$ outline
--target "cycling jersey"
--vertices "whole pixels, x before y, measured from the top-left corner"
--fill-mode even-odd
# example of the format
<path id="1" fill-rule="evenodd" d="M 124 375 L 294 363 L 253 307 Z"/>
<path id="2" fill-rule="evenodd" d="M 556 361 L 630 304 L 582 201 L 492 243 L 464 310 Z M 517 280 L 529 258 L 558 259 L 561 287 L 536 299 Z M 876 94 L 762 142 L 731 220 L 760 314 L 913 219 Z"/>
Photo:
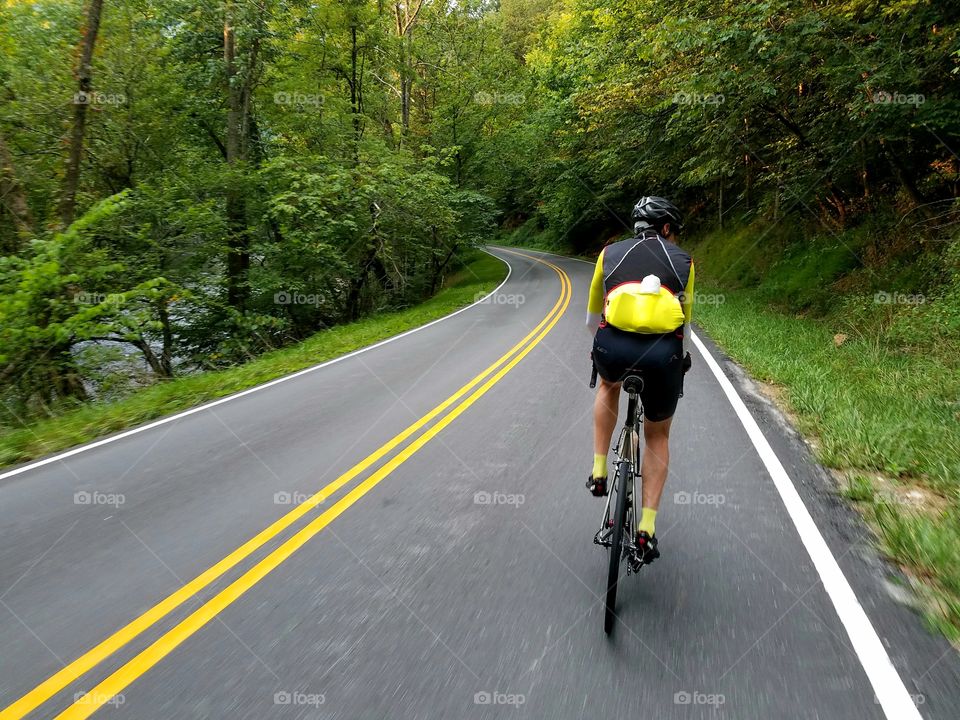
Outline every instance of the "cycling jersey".
<path id="1" fill-rule="evenodd" d="M 639 236 L 606 246 L 597 261 L 588 299 L 588 324 L 593 329 L 599 324 L 607 324 L 621 330 L 644 334 L 661 334 L 675 331 L 691 322 L 694 291 L 694 265 L 688 253 L 651 230 L 644 230 Z M 683 331 L 682 335 L 685 341 L 687 333 Z"/>

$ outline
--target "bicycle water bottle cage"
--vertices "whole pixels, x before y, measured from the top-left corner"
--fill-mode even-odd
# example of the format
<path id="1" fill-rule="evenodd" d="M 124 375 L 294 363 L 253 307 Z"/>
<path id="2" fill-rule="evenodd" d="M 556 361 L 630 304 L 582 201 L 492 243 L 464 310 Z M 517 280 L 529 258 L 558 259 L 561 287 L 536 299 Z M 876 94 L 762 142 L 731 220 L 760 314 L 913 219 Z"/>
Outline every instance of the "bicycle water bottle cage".
<path id="1" fill-rule="evenodd" d="M 633 375 L 628 375 L 623 381 L 622 388 L 623 386 L 624 391 L 630 394 L 639 394 L 643 387 L 643 380 L 639 376 Z"/>

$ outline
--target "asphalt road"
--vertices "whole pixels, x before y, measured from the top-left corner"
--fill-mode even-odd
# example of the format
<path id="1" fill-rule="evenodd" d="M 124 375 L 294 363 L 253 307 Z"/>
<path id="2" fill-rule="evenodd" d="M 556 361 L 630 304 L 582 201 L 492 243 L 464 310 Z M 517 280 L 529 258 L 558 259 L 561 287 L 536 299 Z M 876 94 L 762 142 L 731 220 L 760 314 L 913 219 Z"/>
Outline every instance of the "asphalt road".
<path id="1" fill-rule="evenodd" d="M 0 477 L 0 709 L 0 717 L 209 718 L 342 718 L 346 719 L 467 718 L 896 718 L 912 716 L 891 710 L 904 689 L 923 718 L 957 718 L 960 706 L 960 660 L 945 640 L 929 632 L 896 591 L 897 573 L 876 556 L 861 521 L 832 494 L 829 480 L 788 425 L 730 362 L 699 334 L 733 384 L 843 572 L 824 580 L 786 502 L 730 399 L 698 349 L 674 425 L 671 472 L 657 524 L 663 558 L 620 586 L 618 623 L 610 639 L 602 631 L 606 552 L 591 543 L 603 506 L 582 487 L 592 458 L 587 334 L 583 322 L 590 266 L 573 260 L 493 250 L 513 266 L 509 279 L 491 299 L 401 338 L 275 384 L 55 461 Z M 836 584 L 850 583 L 855 601 L 833 598 Z M 843 615 L 865 611 L 869 633 Z M 888 658 L 896 669 L 874 694 Z"/>

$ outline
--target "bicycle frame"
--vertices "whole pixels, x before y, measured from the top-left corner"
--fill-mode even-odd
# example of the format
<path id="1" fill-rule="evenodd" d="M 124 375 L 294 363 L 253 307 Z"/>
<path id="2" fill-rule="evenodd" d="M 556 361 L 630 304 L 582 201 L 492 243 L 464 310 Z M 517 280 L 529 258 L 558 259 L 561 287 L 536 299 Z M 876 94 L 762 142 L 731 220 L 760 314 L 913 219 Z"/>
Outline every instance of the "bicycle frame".
<path id="1" fill-rule="evenodd" d="M 641 478 L 641 458 L 639 450 L 640 429 L 643 419 L 643 412 L 638 389 L 634 389 L 628 393 L 627 416 L 613 453 L 617 458 L 616 465 L 617 469 L 606 500 L 601 528 L 595 536 L 595 542 L 606 547 L 610 546 L 610 536 L 612 532 L 612 526 L 610 522 L 612 501 L 620 490 L 623 480 L 620 476 L 620 462 L 629 461 L 633 469 L 630 480 L 631 486 L 626 489 L 630 498 L 638 498 L 636 490 L 637 480 Z M 636 545 L 634 540 L 635 524 L 635 503 L 631 503 L 627 518 L 630 531 L 624 538 L 624 555 L 636 551 Z M 632 570 L 628 563 L 628 573 Z"/>

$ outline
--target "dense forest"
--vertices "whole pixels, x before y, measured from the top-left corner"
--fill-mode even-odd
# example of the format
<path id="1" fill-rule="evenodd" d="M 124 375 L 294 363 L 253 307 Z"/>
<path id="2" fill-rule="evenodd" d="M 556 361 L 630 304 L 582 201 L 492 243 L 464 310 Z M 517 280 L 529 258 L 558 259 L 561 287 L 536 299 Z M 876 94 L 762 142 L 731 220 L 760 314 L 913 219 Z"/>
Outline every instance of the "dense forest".
<path id="1" fill-rule="evenodd" d="M 875 229 L 877 252 L 905 240 L 944 254 L 957 225 L 960 182 L 960 5 L 942 0 L 879 0 L 656 3 L 646 0 L 377 1 L 219 0 L 1 0 L 0 21 L 0 386 L 6 423 L 188 372 L 234 364 L 334 325 L 418 302 L 434 294 L 468 249 L 509 232 L 582 252 L 626 231 L 630 206 L 639 194 L 665 194 L 686 210 L 692 235 L 734 223 L 765 222 L 835 234 L 865 224 Z"/>

